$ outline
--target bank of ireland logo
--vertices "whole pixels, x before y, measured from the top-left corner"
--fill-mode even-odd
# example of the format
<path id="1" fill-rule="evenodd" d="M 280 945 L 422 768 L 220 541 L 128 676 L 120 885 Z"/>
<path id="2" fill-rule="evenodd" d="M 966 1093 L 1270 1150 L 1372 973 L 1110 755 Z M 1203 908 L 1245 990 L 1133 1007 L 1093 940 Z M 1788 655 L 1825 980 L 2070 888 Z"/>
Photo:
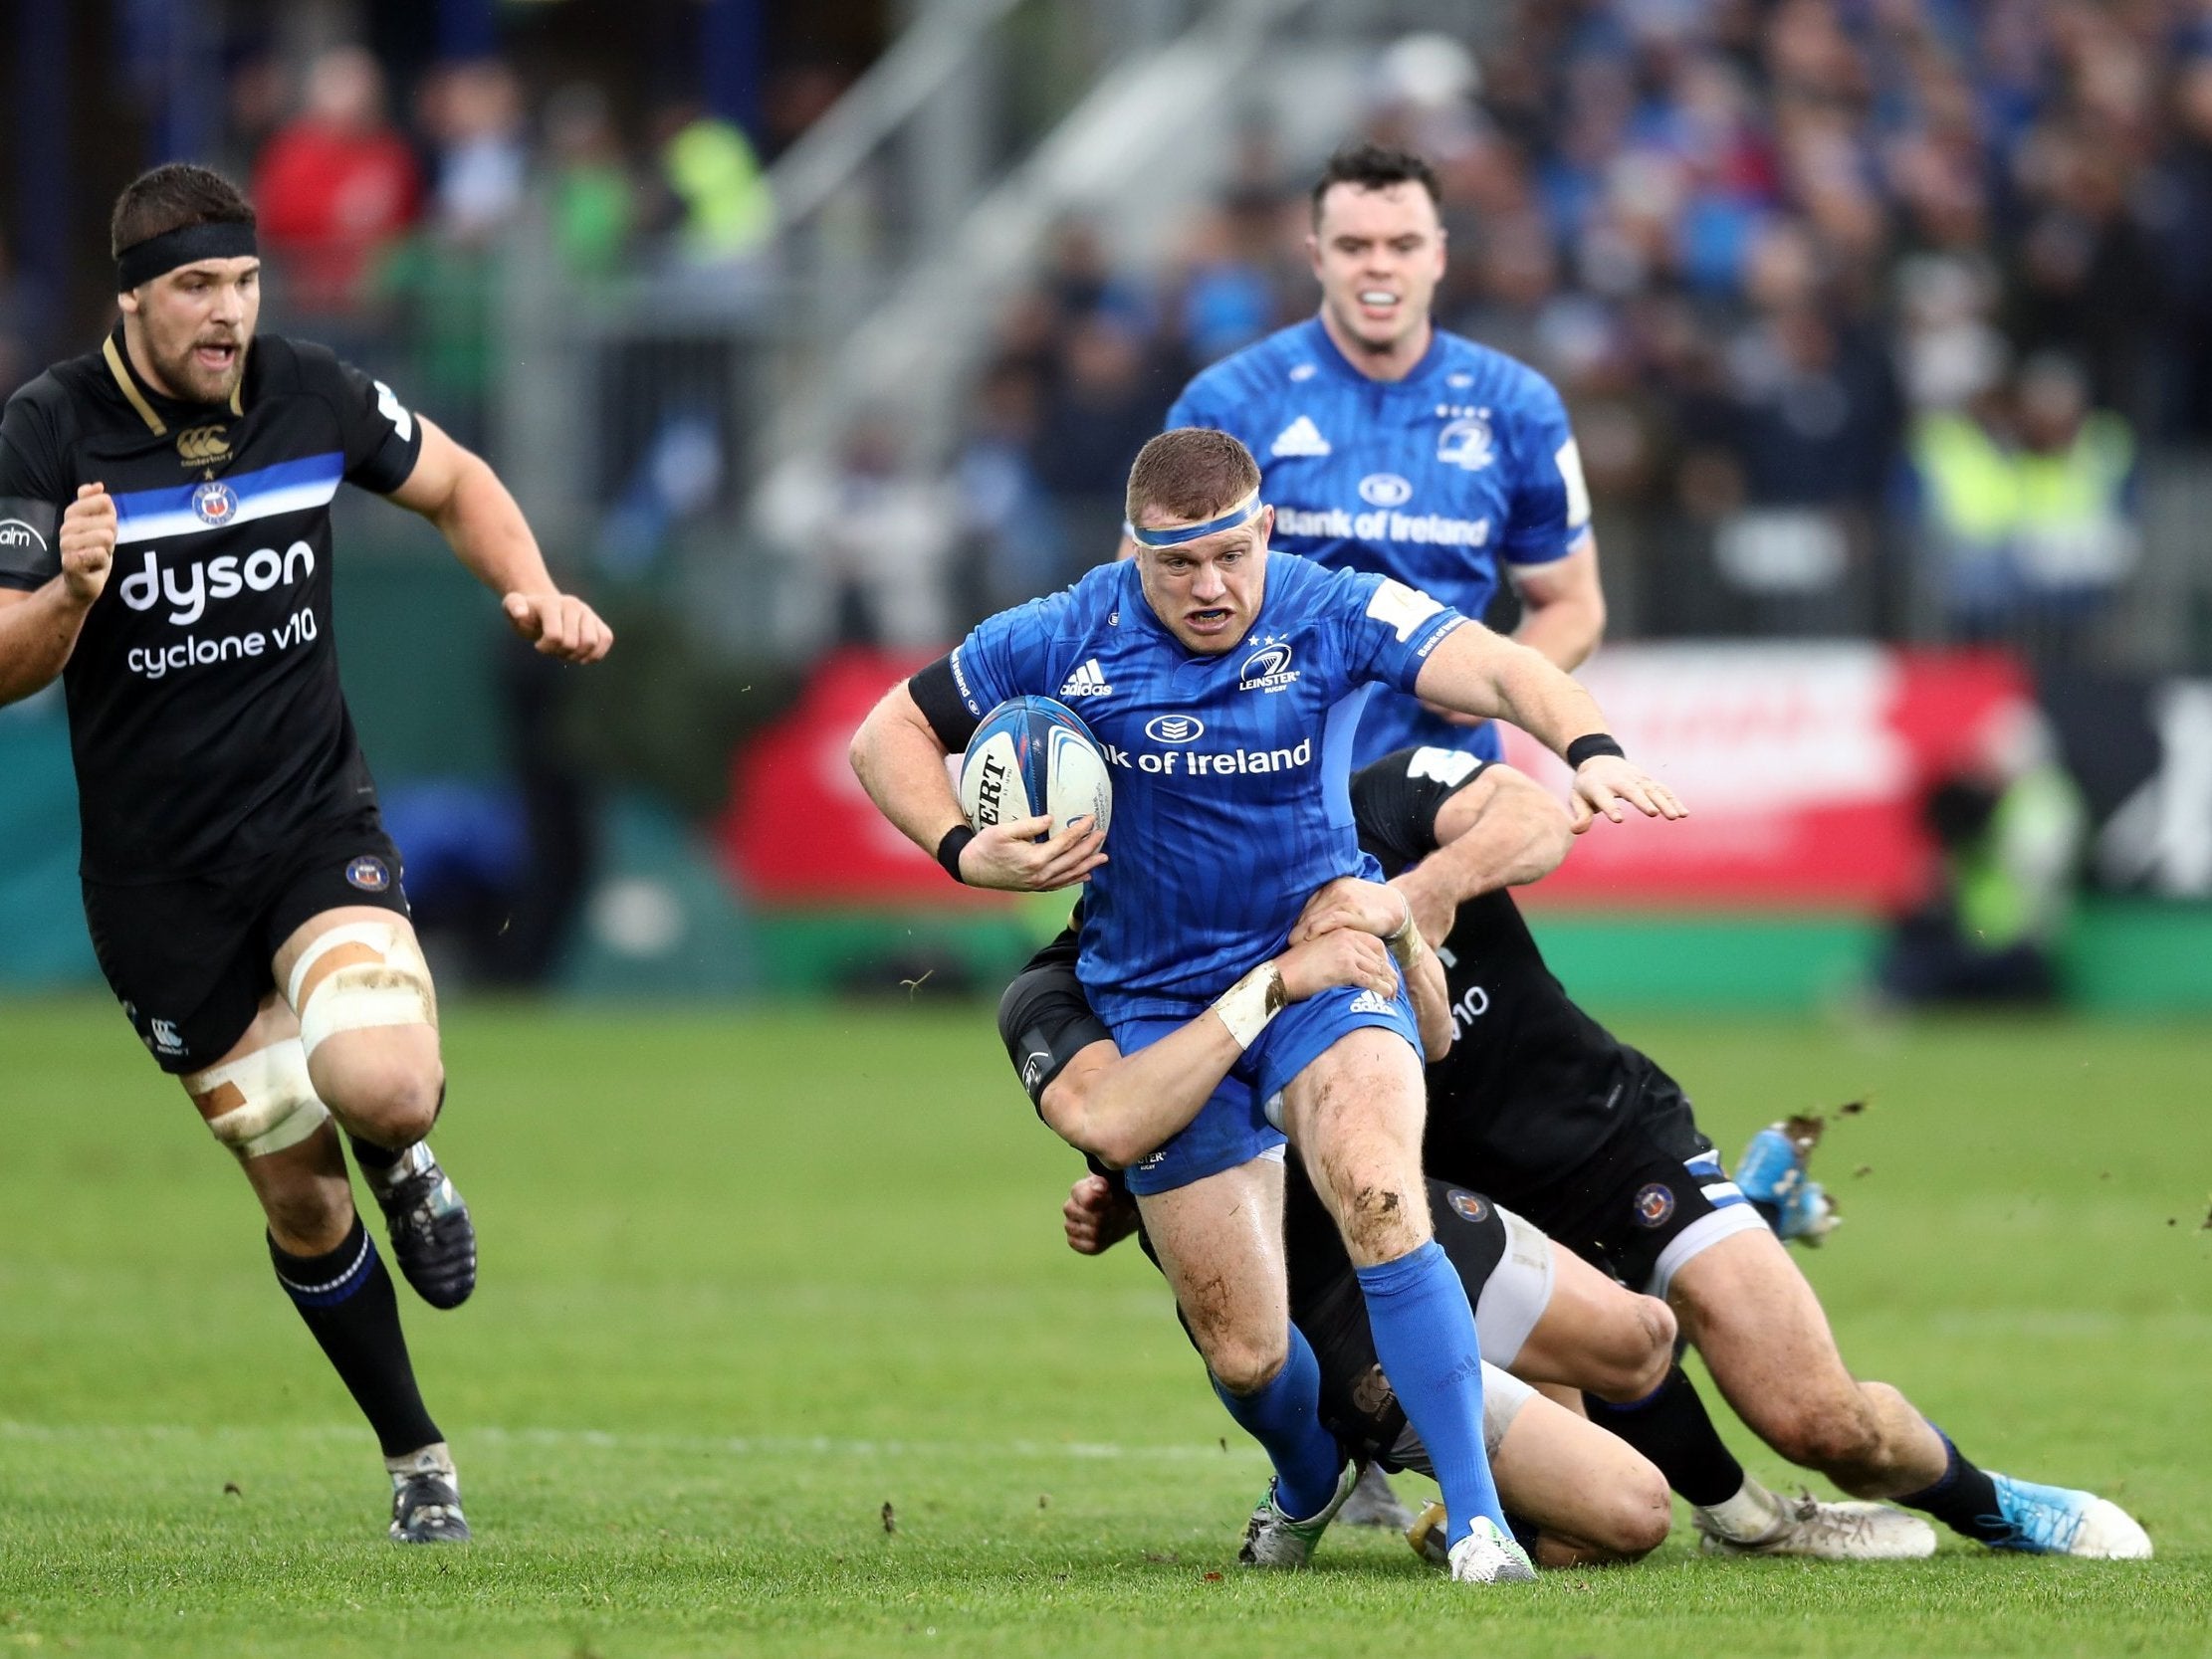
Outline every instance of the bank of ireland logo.
<path id="1" fill-rule="evenodd" d="M 1271 641 L 1249 655 L 1241 665 L 1238 689 L 1244 691 L 1259 690 L 1265 692 L 1280 691 L 1298 680 L 1300 674 L 1292 668 L 1292 647 L 1286 642 Z"/>
<path id="2" fill-rule="evenodd" d="M 1655 1229 L 1664 1224 L 1674 1211 L 1676 1200 L 1670 1188 L 1662 1183 L 1652 1182 L 1639 1189 L 1633 1201 L 1636 1218 L 1639 1225 L 1648 1229 Z"/>
<path id="3" fill-rule="evenodd" d="M 1437 457 L 1439 462 L 1458 466 L 1470 472 L 1484 470 L 1496 460 L 1489 421 L 1481 414 L 1468 414 L 1450 421 L 1439 434 Z"/>
<path id="4" fill-rule="evenodd" d="M 345 869 L 345 880 L 357 889 L 369 893 L 382 893 L 389 888 L 391 879 L 388 867 L 381 859 L 371 855 L 362 855 L 352 860 Z"/>
<path id="5" fill-rule="evenodd" d="M 1180 715 L 1163 715 L 1148 722 L 1144 728 L 1147 736 L 1158 743 L 1185 744 L 1195 741 L 1205 733 L 1205 724 L 1196 718 Z"/>
<path id="6" fill-rule="evenodd" d="M 196 488 L 192 497 L 192 508 L 195 515 L 202 522 L 213 526 L 221 526 L 232 521 L 239 511 L 239 501 L 234 491 L 222 481 L 209 481 Z"/>
<path id="7" fill-rule="evenodd" d="M 1376 508 L 1391 509 L 1403 506 L 1411 499 L 1413 488 L 1411 482 L 1399 475 L 1388 473 L 1375 473 L 1362 478 L 1357 488 L 1362 500 Z"/>

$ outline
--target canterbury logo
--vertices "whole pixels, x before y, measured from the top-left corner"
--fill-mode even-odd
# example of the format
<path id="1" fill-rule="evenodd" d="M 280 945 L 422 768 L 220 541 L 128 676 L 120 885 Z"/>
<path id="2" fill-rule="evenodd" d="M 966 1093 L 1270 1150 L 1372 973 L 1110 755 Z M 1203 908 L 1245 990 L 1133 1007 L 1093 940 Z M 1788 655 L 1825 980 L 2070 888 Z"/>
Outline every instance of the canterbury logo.
<path id="1" fill-rule="evenodd" d="M 1098 697 L 1109 695 L 1112 688 L 1106 681 L 1095 656 L 1077 668 L 1061 686 L 1059 695 L 1064 698 Z"/>
<path id="2" fill-rule="evenodd" d="M 209 464 L 229 458 L 231 453 L 227 440 L 227 429 L 223 424 L 191 428 L 180 432 L 176 440 L 176 448 L 182 463 L 193 466 Z"/>

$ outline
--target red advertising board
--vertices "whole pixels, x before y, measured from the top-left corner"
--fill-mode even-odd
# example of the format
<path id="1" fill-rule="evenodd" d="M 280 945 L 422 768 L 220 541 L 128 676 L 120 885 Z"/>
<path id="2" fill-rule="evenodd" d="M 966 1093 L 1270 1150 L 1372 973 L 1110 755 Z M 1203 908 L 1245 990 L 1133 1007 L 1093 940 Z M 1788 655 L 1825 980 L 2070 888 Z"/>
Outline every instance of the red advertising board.
<path id="1" fill-rule="evenodd" d="M 2032 705 L 2032 687 L 2015 661 L 1995 653 L 1919 653 L 1855 643 L 1779 642 L 1611 646 L 1581 673 L 1628 751 L 1675 789 L 1692 811 L 1684 823 L 1600 823 L 1580 839 L 1562 869 L 1526 892 L 1532 903 L 1888 911 L 1916 895 L 1929 865 L 1918 805 L 1929 782 L 1971 759 L 2001 725 Z M 1567 768 L 1519 730 L 1506 728 L 1506 758 L 1565 795 Z"/>
<path id="2" fill-rule="evenodd" d="M 856 649 L 836 652 L 818 664 L 797 707 L 737 756 L 733 806 L 720 824 L 719 839 L 724 859 L 753 897 L 774 904 L 988 906 L 1006 903 L 1004 896 L 961 888 L 875 810 L 851 770 L 847 752 L 853 733 L 886 690 L 929 661 L 932 654 L 892 654 Z"/>

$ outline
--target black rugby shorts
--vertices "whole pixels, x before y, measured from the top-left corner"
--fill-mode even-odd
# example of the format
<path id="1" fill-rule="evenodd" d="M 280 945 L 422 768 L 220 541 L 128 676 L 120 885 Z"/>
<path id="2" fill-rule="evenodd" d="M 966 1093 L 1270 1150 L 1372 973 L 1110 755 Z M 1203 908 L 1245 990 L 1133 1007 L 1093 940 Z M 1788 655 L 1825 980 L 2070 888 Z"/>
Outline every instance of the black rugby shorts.
<path id="1" fill-rule="evenodd" d="M 304 837 L 296 848 L 206 876 L 142 885 L 82 884 L 86 913 L 95 955 L 135 1032 L 165 1073 L 185 1074 L 211 1067 L 243 1037 L 274 984 L 273 959 L 278 947 L 307 920 L 328 910 L 368 906 L 408 916 L 400 856 L 373 808 Z"/>
<path id="2" fill-rule="evenodd" d="M 1636 1080 L 1637 1093 L 1622 1127 L 1597 1153 L 1521 1212 L 1563 1245 L 1615 1276 L 1633 1290 L 1661 1295 L 1678 1262 L 1736 1227 L 1764 1226 L 1727 1176 L 1711 1141 L 1697 1128 L 1689 1101 L 1671 1077 L 1647 1063 Z"/>

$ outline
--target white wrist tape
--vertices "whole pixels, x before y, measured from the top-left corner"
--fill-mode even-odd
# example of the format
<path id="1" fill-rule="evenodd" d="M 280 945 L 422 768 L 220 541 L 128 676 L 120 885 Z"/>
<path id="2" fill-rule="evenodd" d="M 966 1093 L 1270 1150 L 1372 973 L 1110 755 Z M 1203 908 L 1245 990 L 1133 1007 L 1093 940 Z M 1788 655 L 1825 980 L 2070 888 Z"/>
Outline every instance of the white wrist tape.
<path id="1" fill-rule="evenodd" d="M 339 1031 L 413 1024 L 438 1025 L 435 996 L 427 966 L 408 933 L 391 923 L 357 923 L 338 926 L 318 936 L 303 952 L 290 975 L 286 996 L 300 1020 L 303 1049 L 311 1056 L 326 1038 Z M 301 1000 L 311 968 L 335 951 L 344 951 L 344 957 Z"/>
<path id="2" fill-rule="evenodd" d="M 216 1139 L 242 1158 L 253 1158 L 289 1148 L 311 1137 L 329 1117 L 310 1080 L 305 1051 L 299 1039 L 287 1039 L 223 1065 L 185 1078 L 183 1083 Z"/>
<path id="3" fill-rule="evenodd" d="M 1392 889 L 1398 892 L 1406 908 L 1405 920 L 1397 930 L 1385 938 L 1392 955 L 1402 969 L 1411 968 L 1419 959 L 1427 944 L 1417 925 L 1411 898 L 1403 889 Z"/>
<path id="4" fill-rule="evenodd" d="M 1219 997 L 1212 1007 L 1240 1049 L 1247 1049 L 1271 1020 L 1287 1004 L 1288 998 L 1279 970 L 1270 961 L 1248 972 Z"/>

